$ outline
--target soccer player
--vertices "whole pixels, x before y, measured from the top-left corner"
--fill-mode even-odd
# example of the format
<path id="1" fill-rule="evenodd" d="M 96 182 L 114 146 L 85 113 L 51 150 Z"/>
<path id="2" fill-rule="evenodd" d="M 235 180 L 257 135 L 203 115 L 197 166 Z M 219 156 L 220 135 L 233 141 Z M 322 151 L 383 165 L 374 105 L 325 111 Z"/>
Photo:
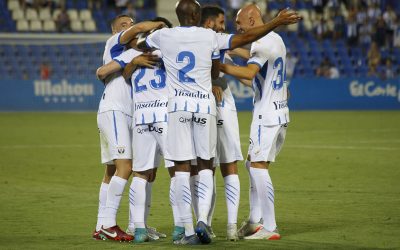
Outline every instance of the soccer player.
<path id="1" fill-rule="evenodd" d="M 253 116 L 250 134 L 250 143 L 246 165 L 249 168 L 251 187 L 255 187 L 256 197 L 252 197 L 251 202 L 259 203 L 256 208 L 251 210 L 249 221 L 241 229 L 245 239 L 266 239 L 273 240 L 280 239 L 280 235 L 277 230 L 274 207 L 274 191 L 271 179 L 268 170 L 270 163 L 275 161 L 275 157 L 277 156 L 283 145 L 289 120 L 289 111 L 287 105 L 287 88 L 285 82 L 285 72 L 286 50 L 284 43 L 280 36 L 273 31 L 252 44 L 251 49 L 251 56 L 246 67 L 242 67 L 224 64 L 221 65 L 221 69 L 224 73 L 232 75 L 240 79 L 253 80 L 252 84 L 254 91 L 254 103 Z M 236 20 L 238 32 L 245 32 L 253 27 L 262 26 L 263 22 L 260 9 L 256 5 L 252 4 L 243 8 L 238 12 Z M 262 227 L 256 227 L 262 218 L 263 220 Z"/>
<path id="2" fill-rule="evenodd" d="M 131 86 L 127 84 L 122 76 L 119 74 L 107 80 L 104 92 L 100 101 L 97 119 L 100 134 L 102 163 L 107 165 L 103 181 L 100 188 L 99 201 L 98 222 L 92 238 L 99 239 L 107 239 L 119 241 L 130 241 L 134 238 L 127 234 L 120 229 L 116 222 L 116 215 L 125 185 L 131 173 L 132 156 L 131 147 L 132 105 Z M 109 62 L 124 51 L 124 45 L 131 41 L 139 33 L 146 32 L 164 25 L 162 22 L 144 22 L 133 25 L 133 20 L 128 16 L 122 15 L 115 18 L 111 24 L 113 36 L 107 40 L 103 57 L 103 63 L 105 64 Z"/>
<path id="3" fill-rule="evenodd" d="M 227 227 L 227 239 L 234 241 L 238 239 L 237 234 L 237 218 L 240 196 L 240 184 L 238 176 L 237 161 L 243 160 L 240 143 L 240 135 L 235 102 L 229 87 L 226 81 L 223 77 L 223 73 L 221 73 L 219 78 L 213 83 L 220 86 L 224 89 L 223 93 L 222 100 L 217 106 L 217 151 L 216 164 L 220 163 L 221 173 L 224 178 L 228 220 Z M 221 62 L 226 63 L 233 64 L 232 60 L 226 52 L 229 49 L 233 49 L 254 41 L 262 35 L 266 34 L 278 26 L 292 24 L 298 20 L 297 14 L 288 10 L 284 10 L 273 20 L 265 25 L 248 30 L 246 33 L 231 35 L 223 34 L 225 31 L 225 19 L 224 12 L 219 6 L 206 6 L 202 8 L 202 15 L 201 24 L 203 27 L 212 29 L 218 33 L 218 42 L 221 55 Z M 211 226 L 212 210 L 208 217 L 208 225 Z M 215 195 L 213 195 L 213 200 L 212 204 L 215 204 Z"/>
<path id="4" fill-rule="evenodd" d="M 161 157 L 164 152 L 165 144 L 167 112 L 168 91 L 165 84 L 165 70 L 159 57 L 147 54 L 139 56 L 142 52 L 135 50 L 137 40 L 133 40 L 129 45 L 135 49 L 129 49 L 116 58 L 111 62 L 99 68 L 99 70 L 103 76 L 112 74 L 124 68 L 123 75 L 125 79 L 132 83 L 134 89 L 133 93 L 134 117 L 133 142 L 134 165 L 133 163 L 134 177 L 130 189 L 130 215 L 129 224 L 127 232 L 135 235 L 135 242 L 142 242 L 150 240 L 155 240 L 166 235 L 158 232 L 154 228 L 148 227 L 146 222 L 151 202 L 151 189 Z M 170 196 L 171 205 L 173 209 L 175 228 L 174 227 L 173 239 L 180 239 L 184 233 L 184 229 L 178 219 L 176 206 L 173 193 Z M 166 160 L 166 165 L 171 176 L 171 185 L 174 185 L 174 172 L 172 163 Z M 173 26 L 166 18 L 158 17 L 151 21 L 162 21 L 169 27 Z M 154 115 L 159 118 L 154 121 Z"/>
<path id="5" fill-rule="evenodd" d="M 133 148 L 134 160 L 133 167 L 134 175 L 131 186 L 131 191 L 130 202 L 133 207 L 133 220 L 135 228 L 135 242 L 139 243 L 144 242 L 149 240 L 146 225 L 145 207 L 149 196 L 144 194 L 151 192 L 151 184 L 155 177 L 155 171 L 160 164 L 161 158 L 164 154 L 166 145 L 167 126 L 168 114 L 167 106 L 168 100 L 168 90 L 166 86 L 166 73 L 162 61 L 150 68 L 132 66 L 129 64 L 125 67 L 123 76 L 130 79 L 134 88 L 134 122 L 135 126 L 133 130 Z M 165 165 L 169 168 L 174 166 L 172 162 L 166 161 Z M 163 58 L 161 54 L 158 50 L 151 53 Z M 168 21 L 170 27 L 173 27 Z M 183 234 L 183 226 L 181 230 Z"/>
<path id="6" fill-rule="evenodd" d="M 165 158 L 175 162 L 175 196 L 178 206 L 180 216 L 185 228 L 185 236 L 175 244 L 195 244 L 212 242 L 207 227 L 207 216 L 210 209 L 213 186 L 212 160 L 215 155 L 216 139 L 216 107 L 214 97 L 211 91 L 211 78 L 217 78 L 219 74 L 219 53 L 216 35 L 213 31 L 198 27 L 200 20 L 200 5 L 194 0 L 180 0 L 176 6 L 176 12 L 181 26 L 170 29 L 164 29 L 158 30 L 148 36 L 146 40 L 146 44 L 161 51 L 167 74 L 167 83 L 169 90 L 168 110 L 169 114 L 168 121 L 167 148 Z M 199 182 L 201 186 L 203 199 L 199 200 L 199 209 L 200 213 L 196 228 L 196 236 L 193 226 L 191 210 L 191 194 L 189 181 L 190 175 L 190 160 L 197 159 L 199 170 Z"/>

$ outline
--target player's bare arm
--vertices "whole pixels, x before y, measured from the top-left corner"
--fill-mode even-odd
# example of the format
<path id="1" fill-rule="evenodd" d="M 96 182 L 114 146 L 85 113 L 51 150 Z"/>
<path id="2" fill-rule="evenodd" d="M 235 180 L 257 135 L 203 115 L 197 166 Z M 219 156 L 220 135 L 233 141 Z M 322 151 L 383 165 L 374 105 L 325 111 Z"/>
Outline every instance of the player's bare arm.
<path id="1" fill-rule="evenodd" d="M 267 23 L 261 26 L 253 28 L 241 34 L 235 34 L 232 39 L 231 44 L 231 48 L 236 48 L 255 41 L 259 39 L 275 29 L 276 28 L 282 25 L 287 25 L 294 24 L 301 20 L 301 16 L 296 12 L 287 8 L 281 11 L 274 19 Z"/>
<path id="2" fill-rule="evenodd" d="M 150 68 L 154 68 L 155 65 L 159 62 L 160 58 L 159 58 L 155 55 L 153 55 L 149 53 L 146 53 L 134 58 L 133 58 L 131 62 L 126 65 L 124 69 L 122 74 L 125 79 L 129 79 L 137 68 L 139 66 Z"/>
<path id="3" fill-rule="evenodd" d="M 112 61 L 98 68 L 96 72 L 96 75 L 99 80 L 105 80 L 107 77 L 108 76 L 121 70 L 121 67 L 119 63 L 115 61 Z"/>
<path id="4" fill-rule="evenodd" d="M 226 64 L 220 64 L 220 67 L 221 71 L 225 73 L 233 76 L 239 79 L 241 79 L 252 80 L 256 75 L 259 72 L 260 68 L 255 64 L 249 64 L 246 66 L 237 66 Z"/>
<path id="5" fill-rule="evenodd" d="M 126 44 L 128 43 L 135 38 L 139 33 L 143 33 L 156 29 L 162 28 L 166 26 L 164 22 L 160 22 L 144 21 L 146 22 L 141 22 L 134 25 L 122 33 L 121 37 L 120 38 L 120 43 L 122 44 Z"/>
<path id="6" fill-rule="evenodd" d="M 211 76 L 213 80 L 215 80 L 219 77 L 220 69 L 220 61 L 219 59 L 215 59 L 213 60 L 212 61 Z"/>
<path id="7" fill-rule="evenodd" d="M 223 89 L 219 86 L 212 86 L 212 92 L 215 97 L 217 102 L 220 103 L 222 101 Z"/>
<path id="8" fill-rule="evenodd" d="M 230 50 L 228 54 L 232 56 L 238 56 L 244 59 L 248 60 L 250 57 L 250 51 L 246 49 L 242 48 L 236 48 L 232 50 Z"/>
<path id="9" fill-rule="evenodd" d="M 244 79 L 238 79 L 241 83 L 245 85 L 245 86 L 252 87 L 252 80 Z"/>

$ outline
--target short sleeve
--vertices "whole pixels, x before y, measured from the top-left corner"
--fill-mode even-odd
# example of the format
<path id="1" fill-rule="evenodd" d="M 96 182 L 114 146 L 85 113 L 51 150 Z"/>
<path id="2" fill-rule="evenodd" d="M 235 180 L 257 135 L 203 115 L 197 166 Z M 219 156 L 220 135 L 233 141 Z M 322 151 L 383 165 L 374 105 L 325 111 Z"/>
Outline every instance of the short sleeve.
<path id="1" fill-rule="evenodd" d="M 218 33 L 213 32 L 212 35 L 213 42 L 212 43 L 212 58 L 213 60 L 221 58 L 220 57 L 220 51 L 218 43 L 217 34 Z"/>
<path id="2" fill-rule="evenodd" d="M 161 30 L 156 30 L 156 31 L 147 36 L 146 41 L 145 40 L 147 47 L 152 48 L 160 49 L 161 41 Z"/>
<path id="3" fill-rule="evenodd" d="M 262 46 L 262 43 L 258 41 L 259 42 L 254 42 L 252 45 L 250 53 L 250 58 L 247 63 L 248 64 L 255 64 L 262 68 L 265 63 L 266 63 L 268 59 L 268 55 L 267 54 L 268 48 L 264 48 L 266 47 Z"/>
<path id="4" fill-rule="evenodd" d="M 113 59 L 115 61 L 119 63 L 122 68 L 123 68 L 129 63 L 136 57 L 142 54 L 142 52 L 137 51 L 133 49 L 130 49 L 122 53 L 118 56 Z"/>
<path id="5" fill-rule="evenodd" d="M 217 33 L 217 37 L 218 45 L 220 50 L 227 50 L 231 48 L 231 42 L 234 35 L 233 34 Z"/>

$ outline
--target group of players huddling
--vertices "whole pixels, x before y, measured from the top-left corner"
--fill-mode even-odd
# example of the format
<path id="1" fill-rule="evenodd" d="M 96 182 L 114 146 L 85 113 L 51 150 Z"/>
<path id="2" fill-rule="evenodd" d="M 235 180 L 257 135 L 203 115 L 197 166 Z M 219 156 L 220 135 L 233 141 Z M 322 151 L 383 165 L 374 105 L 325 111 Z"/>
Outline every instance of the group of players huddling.
<path id="1" fill-rule="evenodd" d="M 296 13 L 287 9 L 280 12 L 271 22 L 264 24 L 259 8 L 255 5 L 247 5 L 238 12 L 236 22 L 239 34 L 225 34 L 224 11 L 216 6 L 201 7 L 195 0 L 179 0 L 176 5 L 176 12 L 180 25 L 174 28 L 168 20 L 160 18 L 135 24 L 129 16 L 117 16 L 112 23 L 112 36 L 106 43 L 103 59 L 103 66 L 97 70 L 97 75 L 106 85 L 100 102 L 97 119 L 100 134 L 102 163 L 107 165 L 100 189 L 97 226 L 92 238 L 106 240 L 144 242 L 167 236 L 146 224 L 151 202 L 152 183 L 155 179 L 157 169 L 163 156 L 170 175 L 170 200 L 174 221 L 172 239 L 175 244 L 190 245 L 210 243 L 215 236 L 211 228 L 211 223 L 215 201 L 215 166 L 219 165 L 225 184 L 225 196 L 227 208 L 227 239 L 235 242 L 238 238 L 251 239 L 280 239 L 275 220 L 273 187 L 268 172 L 269 163 L 274 161 L 283 144 L 289 119 L 285 78 L 286 48 L 280 36 L 272 31 L 278 26 L 296 23 L 300 18 Z M 250 216 L 238 231 L 237 218 L 240 196 L 240 184 L 238 176 L 237 161 L 243 160 L 240 144 L 239 128 L 235 103 L 229 87 L 222 77 L 224 73 L 237 77 L 244 84 L 254 88 L 254 107 L 250 135 L 250 144 L 246 164 L 250 177 Z M 125 233 L 116 223 L 116 216 L 124 188 L 132 173 L 133 177 L 129 190 L 129 226 Z M 248 65 L 243 67 L 234 65 L 227 52 L 236 54 L 248 59 Z M 237 48 L 251 43 L 251 51 Z M 197 224 L 193 226 L 192 208 Z"/>

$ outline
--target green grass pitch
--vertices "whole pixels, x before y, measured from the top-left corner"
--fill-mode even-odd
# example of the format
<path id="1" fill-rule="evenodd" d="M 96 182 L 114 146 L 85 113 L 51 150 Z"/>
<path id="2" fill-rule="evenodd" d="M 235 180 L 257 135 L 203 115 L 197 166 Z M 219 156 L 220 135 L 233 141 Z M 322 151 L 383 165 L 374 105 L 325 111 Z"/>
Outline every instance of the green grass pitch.
<path id="1" fill-rule="evenodd" d="M 210 246 L 200 246 L 195 248 L 236 249 L 352 249 L 400 248 L 400 111 L 387 112 L 292 112 L 285 146 L 271 170 L 271 174 L 276 192 L 276 207 L 277 221 L 283 239 L 279 241 L 229 242 L 224 241 L 226 222 L 225 201 L 223 191 L 223 181 L 218 171 L 217 186 L 218 197 L 213 226 L 218 237 Z M 99 142 L 95 113 L 0 113 L 0 249 L 129 249 L 135 247 L 142 249 L 166 249 L 173 248 L 170 237 L 154 243 L 147 243 L 137 246 L 133 244 L 95 241 L 90 238 L 95 225 L 98 201 L 98 189 L 104 168 L 100 164 Z M 149 224 L 170 235 L 173 223 L 168 199 L 169 183 L 166 170 L 161 168 L 154 187 L 153 202 Z M 238 222 L 243 221 L 248 215 L 248 179 L 247 172 L 240 161 L 241 199 Z M 243 154 L 247 152 L 250 119 L 251 113 L 239 113 Z M 123 198 L 118 217 L 120 226 L 126 229 L 128 214 L 127 192 Z"/>

